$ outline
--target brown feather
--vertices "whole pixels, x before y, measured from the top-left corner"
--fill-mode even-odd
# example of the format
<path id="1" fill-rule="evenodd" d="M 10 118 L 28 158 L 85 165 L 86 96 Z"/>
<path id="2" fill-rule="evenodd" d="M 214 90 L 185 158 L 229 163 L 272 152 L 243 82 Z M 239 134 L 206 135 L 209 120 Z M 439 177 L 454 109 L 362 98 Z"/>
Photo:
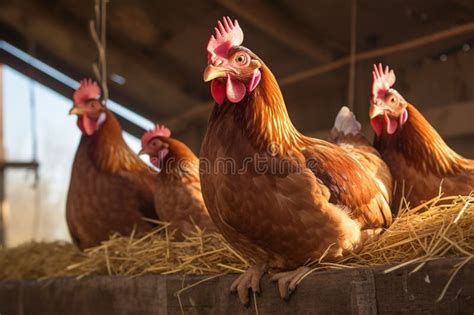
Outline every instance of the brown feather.
<path id="1" fill-rule="evenodd" d="M 210 218 L 202 197 L 199 173 L 199 163 L 198 159 L 195 155 L 185 144 L 178 140 L 166 137 L 159 137 L 163 142 L 168 144 L 169 154 L 164 158 L 162 170 L 158 176 L 155 191 L 155 208 L 162 221 L 171 222 L 170 231 L 176 230 L 176 238 L 181 240 L 184 234 L 190 235 L 190 233 L 196 230 L 195 226 L 210 232 L 215 231 L 215 226 Z"/>

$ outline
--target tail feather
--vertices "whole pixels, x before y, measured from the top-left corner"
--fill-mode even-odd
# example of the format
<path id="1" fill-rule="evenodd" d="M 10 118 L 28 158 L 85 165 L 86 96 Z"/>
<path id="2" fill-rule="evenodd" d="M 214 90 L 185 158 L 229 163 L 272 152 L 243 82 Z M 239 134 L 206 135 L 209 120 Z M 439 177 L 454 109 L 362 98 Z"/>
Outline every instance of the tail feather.
<path id="1" fill-rule="evenodd" d="M 328 141 L 338 144 L 364 145 L 368 144 L 367 140 L 362 133 L 361 124 L 357 121 L 355 116 L 353 112 L 351 112 L 349 108 L 345 106 L 343 106 L 336 117 L 334 125 L 332 129 L 328 138 Z"/>
<path id="2" fill-rule="evenodd" d="M 357 121 L 355 116 L 353 112 L 351 112 L 349 108 L 345 106 L 343 106 L 336 117 L 334 127 L 336 130 L 344 135 L 358 135 L 361 131 L 361 124 Z"/>

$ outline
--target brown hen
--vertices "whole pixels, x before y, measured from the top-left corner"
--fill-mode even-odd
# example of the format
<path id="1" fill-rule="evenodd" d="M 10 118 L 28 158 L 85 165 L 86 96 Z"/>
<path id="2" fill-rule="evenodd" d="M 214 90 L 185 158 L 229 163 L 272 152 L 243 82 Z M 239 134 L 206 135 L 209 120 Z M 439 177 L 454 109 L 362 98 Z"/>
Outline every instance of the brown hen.
<path id="1" fill-rule="evenodd" d="M 168 128 L 158 125 L 143 135 L 142 140 L 142 147 L 141 154 L 148 154 L 153 165 L 161 170 L 156 180 L 155 208 L 161 220 L 165 221 L 170 223 L 170 231 L 175 231 L 175 236 L 178 240 L 182 240 L 185 235 L 190 235 L 196 231 L 196 227 L 211 232 L 216 230 L 206 208 L 202 197 L 200 180 L 199 175 L 199 160 L 191 150 L 185 144 L 178 140 L 170 137 L 171 133 Z"/>
<path id="2" fill-rule="evenodd" d="M 141 218 L 145 217 L 157 219 L 154 209 L 153 197 L 155 176 L 150 168 L 134 154 L 122 138 L 122 130 L 114 114 L 106 108 L 96 99 L 100 93 L 99 87 L 91 81 L 84 80 L 74 95 L 74 106 L 69 113 L 78 115 L 78 126 L 83 134 L 80 141 L 73 164 L 66 206 L 66 217 L 70 233 L 75 244 L 81 249 L 92 247 L 98 245 L 113 233 L 130 234 L 135 226 L 138 233 L 148 231 L 154 226 Z"/>
<path id="3" fill-rule="evenodd" d="M 307 269 L 301 267 L 309 260 L 325 256 L 324 260 L 332 260 L 354 250 L 358 250 L 368 239 L 379 234 L 382 228 L 390 225 L 391 219 L 389 190 L 391 186 L 391 178 L 379 156 L 365 141 L 361 143 L 343 140 L 337 145 L 325 141 L 304 136 L 295 129 L 288 115 L 280 89 L 275 78 L 264 62 L 248 49 L 241 46 L 244 35 L 237 22 L 225 17 L 217 26 L 215 37 L 211 36 L 208 46 L 209 63 L 204 73 L 204 81 L 211 81 L 211 92 L 216 104 L 212 112 L 201 150 L 201 181 L 204 200 L 211 216 L 217 227 L 225 237 L 238 251 L 254 260 L 256 264 L 234 282 L 231 289 L 237 291 L 242 302 L 248 303 L 248 288 L 258 293 L 260 277 L 269 268 L 280 270 L 295 270 L 277 274 L 272 278 L 278 280 L 281 297 L 287 298 Z M 223 164 L 223 159 L 231 162 Z"/>
<path id="4" fill-rule="evenodd" d="M 371 123 L 375 132 L 374 145 L 378 150 L 389 167 L 396 182 L 394 208 L 398 210 L 403 195 L 411 206 L 416 206 L 437 196 L 441 190 L 445 196 L 458 195 L 469 195 L 474 189 L 474 160 L 467 159 L 454 152 L 444 141 L 438 133 L 415 107 L 404 99 L 395 89 L 391 88 L 395 82 L 395 73 L 387 67 L 383 70 L 382 65 L 374 66 L 373 74 L 374 78 L 370 112 Z"/>

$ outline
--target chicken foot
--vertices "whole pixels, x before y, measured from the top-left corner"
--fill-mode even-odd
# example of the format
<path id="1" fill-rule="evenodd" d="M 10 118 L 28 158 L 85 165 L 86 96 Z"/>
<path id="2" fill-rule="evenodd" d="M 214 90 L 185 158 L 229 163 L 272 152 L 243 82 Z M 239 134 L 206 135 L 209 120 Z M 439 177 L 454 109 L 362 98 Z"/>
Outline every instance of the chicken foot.
<path id="1" fill-rule="evenodd" d="M 280 293 L 280 297 L 285 300 L 288 300 L 293 291 L 294 291 L 302 279 L 311 269 L 306 266 L 302 266 L 292 271 L 280 272 L 275 274 L 271 276 L 270 281 L 278 281 L 278 288 Z"/>
<path id="2" fill-rule="evenodd" d="M 260 294 L 260 281 L 263 275 L 267 269 L 266 265 L 262 264 L 257 264 L 252 266 L 242 274 L 232 283 L 230 290 L 232 292 L 237 292 L 240 300 L 243 305 L 248 306 L 250 301 L 249 296 L 249 290 L 251 290 L 255 293 Z"/>

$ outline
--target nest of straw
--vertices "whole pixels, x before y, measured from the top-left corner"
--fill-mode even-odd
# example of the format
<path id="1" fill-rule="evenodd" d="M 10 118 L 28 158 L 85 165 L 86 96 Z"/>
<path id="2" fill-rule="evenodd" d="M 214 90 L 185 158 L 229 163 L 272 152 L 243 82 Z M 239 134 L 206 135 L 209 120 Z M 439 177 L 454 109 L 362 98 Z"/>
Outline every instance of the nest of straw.
<path id="1" fill-rule="evenodd" d="M 193 274 L 216 274 L 232 272 L 242 272 L 250 266 L 249 262 L 231 247 L 218 233 L 206 233 L 198 229 L 182 241 L 176 241 L 167 232 L 167 225 L 165 224 L 148 234 L 140 236 L 133 234 L 128 237 L 114 235 L 99 246 L 80 252 L 71 244 L 58 242 L 50 243 L 28 243 L 15 248 L 0 250 L 0 279 L 40 279 L 67 276 L 83 277 L 90 275 L 121 275 L 134 276 L 147 273 L 168 274 L 178 273 Z M 310 264 L 316 270 L 331 268 L 351 268 L 364 266 L 395 265 L 391 270 L 416 263 L 415 271 L 428 261 L 444 257 L 464 257 L 463 265 L 474 257 L 474 196 L 442 198 L 438 197 L 415 208 L 403 209 L 390 228 L 382 234 L 380 238 L 367 246 L 359 253 L 350 255 L 335 263 L 325 263 L 324 259 Z"/>

